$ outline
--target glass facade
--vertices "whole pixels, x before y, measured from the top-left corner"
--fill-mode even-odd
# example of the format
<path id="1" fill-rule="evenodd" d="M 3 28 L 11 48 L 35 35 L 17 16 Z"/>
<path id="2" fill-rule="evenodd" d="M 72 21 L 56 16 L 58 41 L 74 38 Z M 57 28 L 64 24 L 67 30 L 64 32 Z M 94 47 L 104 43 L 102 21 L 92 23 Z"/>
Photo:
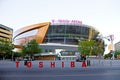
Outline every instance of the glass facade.
<path id="1" fill-rule="evenodd" d="M 24 38 L 24 37 L 36 35 L 38 31 L 38 29 L 35 29 L 24 33 L 20 35 L 15 38 L 16 39 Z"/>
<path id="2" fill-rule="evenodd" d="M 83 25 L 50 25 L 50 26 L 46 35 L 45 42 L 51 43 L 55 43 L 70 44 L 74 44 L 74 45 L 78 44 L 78 40 L 82 38 L 87 39 L 88 39 L 89 35 L 89 27 L 87 27 Z"/>

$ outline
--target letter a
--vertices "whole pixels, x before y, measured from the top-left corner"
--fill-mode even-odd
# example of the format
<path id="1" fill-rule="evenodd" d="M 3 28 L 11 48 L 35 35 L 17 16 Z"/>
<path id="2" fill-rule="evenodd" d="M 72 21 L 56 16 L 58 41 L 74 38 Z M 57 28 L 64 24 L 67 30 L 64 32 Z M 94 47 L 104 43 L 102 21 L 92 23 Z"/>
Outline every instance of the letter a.
<path id="1" fill-rule="evenodd" d="M 64 68 L 64 62 L 62 60 L 62 68 Z"/>
<path id="2" fill-rule="evenodd" d="M 32 62 L 30 61 L 31 62 L 27 62 L 27 67 L 30 68 L 32 67 Z"/>

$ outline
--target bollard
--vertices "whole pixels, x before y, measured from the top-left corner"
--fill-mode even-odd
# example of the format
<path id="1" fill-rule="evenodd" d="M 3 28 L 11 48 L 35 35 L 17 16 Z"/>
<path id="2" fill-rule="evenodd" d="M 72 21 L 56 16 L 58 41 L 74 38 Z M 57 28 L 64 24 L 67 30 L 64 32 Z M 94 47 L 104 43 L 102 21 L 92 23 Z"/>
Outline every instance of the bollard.
<path id="1" fill-rule="evenodd" d="M 100 60 L 98 62 L 100 65 Z"/>
<path id="2" fill-rule="evenodd" d="M 112 61 L 110 61 L 110 66 L 112 66 Z"/>
<path id="3" fill-rule="evenodd" d="M 95 66 L 94 60 L 93 62 L 93 66 Z"/>
<path id="4" fill-rule="evenodd" d="M 102 60 L 102 65 L 104 65 L 103 61 Z"/>
<path id="5" fill-rule="evenodd" d="M 24 65 L 27 65 L 27 59 L 24 59 Z"/>
<path id="6" fill-rule="evenodd" d="M 87 60 L 87 66 L 90 66 L 90 60 Z"/>

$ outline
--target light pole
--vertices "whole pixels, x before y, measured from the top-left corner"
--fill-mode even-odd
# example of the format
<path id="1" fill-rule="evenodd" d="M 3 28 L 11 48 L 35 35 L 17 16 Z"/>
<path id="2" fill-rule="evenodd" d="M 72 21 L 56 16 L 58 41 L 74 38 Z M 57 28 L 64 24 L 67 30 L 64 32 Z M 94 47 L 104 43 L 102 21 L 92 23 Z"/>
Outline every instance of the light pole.
<path id="1" fill-rule="evenodd" d="M 112 59 L 114 60 L 114 44 L 113 43 L 114 39 L 114 35 L 110 35 L 110 39 L 112 48 L 112 53 L 111 51 L 112 55 Z"/>

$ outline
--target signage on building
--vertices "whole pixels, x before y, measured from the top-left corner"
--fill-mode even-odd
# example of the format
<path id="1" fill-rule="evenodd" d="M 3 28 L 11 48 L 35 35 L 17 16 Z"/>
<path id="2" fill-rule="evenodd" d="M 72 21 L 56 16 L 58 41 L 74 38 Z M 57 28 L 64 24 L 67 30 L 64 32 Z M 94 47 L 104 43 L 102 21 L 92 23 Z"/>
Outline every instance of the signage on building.
<path id="1" fill-rule="evenodd" d="M 82 21 L 76 20 L 64 20 L 60 19 L 58 20 L 52 19 L 52 23 L 54 24 L 55 23 L 59 23 L 63 24 L 61 23 L 66 24 L 64 23 L 69 24 L 67 23 L 72 24 L 82 24 Z"/>

